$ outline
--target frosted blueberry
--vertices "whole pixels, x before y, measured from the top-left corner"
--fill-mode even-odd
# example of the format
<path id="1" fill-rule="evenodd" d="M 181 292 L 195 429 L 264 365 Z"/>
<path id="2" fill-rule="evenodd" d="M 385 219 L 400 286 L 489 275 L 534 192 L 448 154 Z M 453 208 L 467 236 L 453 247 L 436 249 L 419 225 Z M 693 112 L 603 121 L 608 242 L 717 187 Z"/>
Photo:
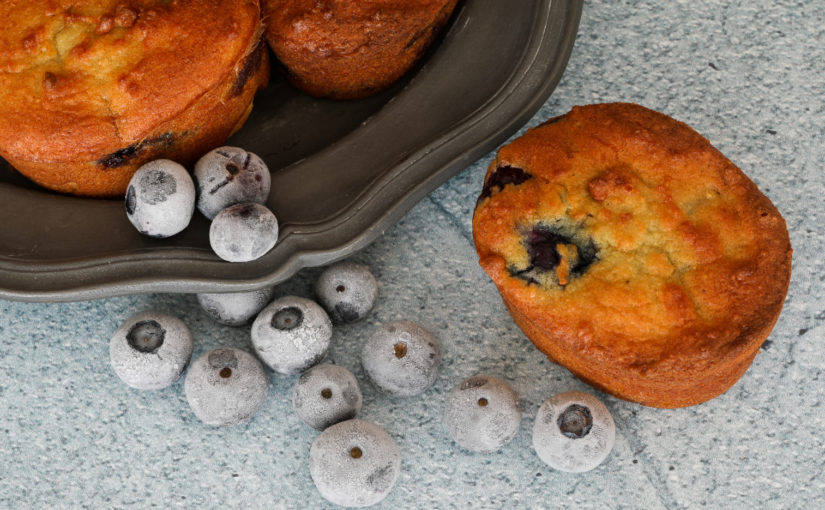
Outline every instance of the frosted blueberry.
<path id="1" fill-rule="evenodd" d="M 392 321 L 379 328 L 363 345 L 361 356 L 362 365 L 370 380 L 382 391 L 394 397 L 407 397 L 420 394 L 432 385 L 437 377 L 441 361 L 441 355 L 439 343 L 428 331 L 418 324 L 410 321 Z"/>
<path id="2" fill-rule="evenodd" d="M 293 391 L 293 406 L 299 418 L 312 427 L 318 430 L 323 430 L 336 423 L 355 418 L 362 406 L 362 395 L 356 378 L 350 371 L 343 367 L 330 364 L 321 364 L 313 367 L 302 374 L 298 379 Z"/>
<path id="3" fill-rule="evenodd" d="M 295 296 L 285 296 L 274 301 L 261 311 L 253 323 L 251 330 L 251 337 L 253 346 L 260 359 L 273 370 L 284 375 L 292 375 L 300 373 L 321 361 L 328 351 L 332 334 L 332 324 L 325 311 L 315 301 Z"/>
<path id="4" fill-rule="evenodd" d="M 278 223 L 274 214 L 264 206 L 256 203 L 243 203 L 230 206 L 217 214 L 211 224 L 209 232 L 210 245 L 215 253 L 221 258 L 230 262 L 245 262 L 255 260 L 267 253 L 276 244 L 278 236 Z"/>
<path id="5" fill-rule="evenodd" d="M 553 468 L 562 471 L 576 473 L 588 471 L 596 467 L 605 460 L 615 443 L 615 424 L 609 410 L 595 396 L 582 392 L 572 391 L 553 396 L 542 404 L 538 411 L 533 429 L 533 445 L 540 459 Z"/>
<path id="6" fill-rule="evenodd" d="M 326 309 L 334 323 L 347 323 L 357 321 L 365 317 L 372 308 L 377 297 L 378 287 L 374 277 L 366 266 L 344 262 L 329 266 L 320 276 L 316 282 L 315 291 L 322 306 Z"/>
<path id="7" fill-rule="evenodd" d="M 200 212 L 209 219 L 213 219 L 220 211 L 231 205 L 248 202 L 264 204 L 270 192 L 271 178 L 268 168 L 260 157 L 241 148 L 225 146 L 213 150 L 205 154 L 195 165 L 194 174 L 198 188 L 198 197 L 197 206 Z"/>
<path id="8" fill-rule="evenodd" d="M 155 311 L 146 311 L 129 317 L 116 331 L 111 339 L 109 347 L 111 365 L 120 379 L 133 388 L 150 390 L 168 387 L 178 379 L 190 361 L 193 350 L 193 340 L 190 331 L 182 321 L 170 315 Z"/>
<path id="9" fill-rule="evenodd" d="M 323 497 L 335 504 L 347 507 L 363 507 L 373 505 L 384 499 L 390 492 L 400 473 L 400 452 L 396 443 L 386 432 L 376 425 L 359 419 L 353 419 L 330 426 L 319 435 L 313 443 L 310 450 L 310 474 L 317 488 Z"/>
<path id="10" fill-rule="evenodd" d="M 274 292 L 274 287 L 266 287 L 262 289 L 245 292 L 219 293 L 205 293 L 197 294 L 197 298 L 202 308 L 215 320 L 220 323 L 231 326 L 238 326 L 246 324 L 261 311 L 264 306 L 272 299 Z"/>
<path id="11" fill-rule="evenodd" d="M 184 389 L 187 400 L 194 414 L 204 423 L 214 426 L 227 426 L 239 424 L 250 420 L 265 401 L 268 388 L 268 381 L 265 370 L 259 361 L 249 353 L 235 348 L 217 348 L 202 355 L 191 365 L 185 380 Z"/>
<path id="12" fill-rule="evenodd" d="M 184 167 L 170 160 L 160 159 L 143 164 L 133 176 L 127 188 L 125 199 L 125 205 L 128 219 L 140 233 L 157 238 L 166 238 L 181 232 L 189 224 L 194 210 L 195 200 L 195 188 L 191 177 Z"/>
<path id="13" fill-rule="evenodd" d="M 445 400 L 444 424 L 449 435 L 462 447 L 468 450 L 484 453 L 491 453 L 503 447 L 513 439 L 519 430 L 522 415 L 517 395 L 505 381 L 494 376 L 478 375 L 463 381 L 449 392 Z"/>

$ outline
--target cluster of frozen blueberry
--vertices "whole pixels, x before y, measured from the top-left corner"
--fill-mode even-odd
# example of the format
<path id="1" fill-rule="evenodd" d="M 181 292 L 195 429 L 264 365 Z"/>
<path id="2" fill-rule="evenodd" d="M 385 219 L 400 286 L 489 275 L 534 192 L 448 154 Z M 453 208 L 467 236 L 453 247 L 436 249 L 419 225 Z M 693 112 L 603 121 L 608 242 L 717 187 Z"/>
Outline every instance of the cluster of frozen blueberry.
<path id="1" fill-rule="evenodd" d="M 165 238 L 179 233 L 189 225 L 196 206 L 205 217 L 212 221 L 209 232 L 210 246 L 219 257 L 230 262 L 244 262 L 258 259 L 274 247 L 278 238 L 278 223 L 274 214 L 264 205 L 269 195 L 271 183 L 270 172 L 261 158 L 240 148 L 226 146 L 214 149 L 203 156 L 195 165 L 193 180 L 186 168 L 176 162 L 164 159 L 148 162 L 140 167 L 130 181 L 125 198 L 127 216 L 138 231 L 147 236 Z"/>
<path id="2" fill-rule="evenodd" d="M 332 502 L 344 506 L 369 506 L 387 497 L 400 473 L 400 451 L 393 439 L 380 427 L 356 418 L 362 407 L 362 394 L 356 377 L 344 367 L 321 363 L 330 346 L 333 325 L 361 320 L 372 308 L 378 293 L 377 281 L 365 266 L 343 262 L 328 267 L 317 280 L 315 290 L 319 302 L 291 295 L 272 300 L 274 288 L 227 294 L 198 294 L 198 299 L 205 312 L 220 323 L 235 326 L 251 323 L 252 354 L 236 348 L 220 348 L 208 351 L 190 365 L 184 384 L 185 397 L 197 418 L 212 426 L 232 426 L 251 419 L 267 399 L 268 377 L 264 365 L 282 375 L 299 375 L 293 389 L 293 408 L 300 419 L 320 432 L 310 450 L 310 474 L 321 495 Z M 608 456 L 615 439 L 615 427 L 608 409 L 594 396 L 576 391 L 553 396 L 540 407 L 533 429 L 533 445 L 539 457 L 553 468 L 570 472 L 582 472 L 595 468 Z M 116 331 L 110 342 L 111 363 L 117 375 L 127 384 L 138 389 L 158 389 L 170 386 L 184 373 L 193 352 L 193 337 L 183 322 L 167 314 L 151 311 L 131 316 Z M 391 397 L 411 397 L 421 394 L 435 383 L 441 363 L 440 344 L 426 329 L 413 321 L 390 321 L 376 330 L 362 346 L 361 361 L 365 374 L 378 389 Z M 449 434 L 463 449 L 490 454 L 508 444 L 518 433 L 522 415 L 518 397 L 508 383 L 494 376 L 478 375 L 462 381 L 446 397 L 443 425 Z"/>
<path id="3" fill-rule="evenodd" d="M 532 439 L 534 448 L 540 459 L 553 468 L 561 471 L 578 473 L 594 469 L 607 457 L 615 442 L 615 425 L 609 410 L 595 397 L 586 393 L 573 391 L 556 395 L 547 400 L 540 406 L 534 423 Z M 444 425 L 449 434 L 461 447 L 475 452 L 490 453 L 502 448 L 514 438 L 520 426 L 522 415 L 517 395 L 507 383 L 497 377 L 478 375 L 464 380 L 449 393 L 446 400 L 444 415 Z"/>
<path id="4" fill-rule="evenodd" d="M 310 450 L 310 473 L 319 491 L 327 500 L 343 506 L 369 506 L 382 500 L 390 491 L 400 473 L 400 451 L 391 437 L 378 426 L 356 418 L 362 406 L 362 394 L 355 376 L 344 367 L 320 363 L 330 347 L 333 324 L 360 321 L 372 308 L 378 293 L 377 282 L 367 267 L 346 262 L 330 266 L 318 278 L 315 289 L 319 302 L 293 295 L 272 300 L 274 288 L 249 292 L 197 295 L 203 309 L 219 323 L 236 326 L 251 322 L 251 344 L 256 356 L 236 348 L 219 348 L 206 352 L 190 365 L 184 383 L 185 396 L 194 414 L 205 423 L 215 426 L 235 425 L 250 420 L 267 399 L 268 378 L 264 365 L 282 375 L 299 375 L 293 390 L 293 404 L 297 417 L 320 432 Z M 151 310 L 128 318 L 116 331 L 110 342 L 111 363 L 117 375 L 127 384 L 138 389 L 158 389 L 170 386 L 184 373 L 193 352 L 192 335 L 180 319 Z M 440 345 L 426 329 L 411 321 L 393 321 L 382 326 L 365 342 L 361 355 L 363 369 L 375 386 L 390 396 L 411 396 L 421 394 L 435 382 L 441 362 Z"/>

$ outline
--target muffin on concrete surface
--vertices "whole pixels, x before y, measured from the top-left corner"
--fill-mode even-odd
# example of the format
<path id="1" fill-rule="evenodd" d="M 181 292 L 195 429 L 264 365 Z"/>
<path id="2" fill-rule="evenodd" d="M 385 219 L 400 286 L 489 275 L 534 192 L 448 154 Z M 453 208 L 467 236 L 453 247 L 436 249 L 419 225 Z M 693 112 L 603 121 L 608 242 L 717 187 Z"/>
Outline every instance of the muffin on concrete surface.
<path id="1" fill-rule="evenodd" d="M 23 174 L 43 186 L 61 192 L 91 196 L 122 196 L 134 171 L 144 162 L 162 157 L 186 164 L 218 145 L 242 125 L 251 110 L 253 96 L 268 80 L 269 67 L 258 0 L 136 0 L 56 1 L 0 2 L 0 155 Z"/>
<path id="2" fill-rule="evenodd" d="M 458 0 L 370 0 L 362 1 L 338 0 L 313 1 L 295 0 L 263 0 L 267 39 L 275 54 L 285 67 L 290 81 L 298 88 L 314 96 L 336 99 L 362 98 L 384 90 L 406 73 L 420 58 L 449 18 Z"/>
<path id="3" fill-rule="evenodd" d="M 777 209 L 746 175 L 690 127 L 669 117 L 634 104 L 615 103 L 579 107 L 532 130 L 499 150 L 487 173 L 473 218 L 474 239 L 482 267 L 491 276 L 514 320 L 541 351 L 593 386 L 619 397 L 654 407 L 681 407 L 701 403 L 726 391 L 745 372 L 778 319 L 789 284 L 792 252 L 786 225 Z"/>

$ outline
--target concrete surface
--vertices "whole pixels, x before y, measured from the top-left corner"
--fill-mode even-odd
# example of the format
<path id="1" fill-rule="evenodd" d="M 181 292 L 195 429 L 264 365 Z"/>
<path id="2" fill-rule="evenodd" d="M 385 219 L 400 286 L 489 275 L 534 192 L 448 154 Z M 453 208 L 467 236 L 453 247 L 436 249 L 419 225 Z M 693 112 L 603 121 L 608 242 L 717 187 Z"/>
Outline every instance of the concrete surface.
<path id="1" fill-rule="evenodd" d="M 529 125 L 566 111 L 575 104 L 620 100 L 638 102 L 689 123 L 752 177 L 786 217 L 795 251 L 793 279 L 783 313 L 763 351 L 743 378 L 727 393 L 705 404 L 681 410 L 655 410 L 599 394 L 613 414 L 618 428 L 616 448 L 598 469 L 581 475 L 559 473 L 542 464 L 531 448 L 530 432 L 539 403 L 556 392 L 589 388 L 539 354 L 509 318 L 492 284 L 478 266 L 470 235 L 471 212 L 490 155 L 469 168 L 426 198 L 384 236 L 353 259 L 369 265 L 381 283 L 378 305 L 365 322 L 336 328 L 330 358 L 354 371 L 362 386 L 365 401 L 360 417 L 381 425 L 397 440 L 402 452 L 402 474 L 382 508 L 825 508 L 825 411 L 823 407 L 825 308 L 825 219 L 823 169 L 825 162 L 825 8 L 824 2 L 732 1 L 615 2 L 587 1 L 577 42 L 567 70 L 555 93 Z M 148 295 L 66 304 L 0 303 L 0 508 L 92 507 L 315 508 L 328 506 L 313 487 L 308 468 L 309 446 L 318 433 L 298 420 L 290 406 L 293 377 L 272 376 L 268 402 L 251 423 L 228 430 L 201 425 L 187 406 L 180 381 L 166 391 L 140 392 L 120 383 L 108 364 L 108 339 L 123 319 L 150 306 L 179 316 L 194 331 L 196 356 L 212 347 L 228 345 L 249 349 L 248 328 L 232 328 L 212 323 L 191 295 Z M 430 328 L 443 344 L 444 368 L 434 387 L 420 397 L 394 400 L 381 395 L 365 380 L 357 356 L 361 343 L 380 323 L 399 318 L 416 320 Z M 516 440 L 494 455 L 469 454 L 451 442 L 440 424 L 444 394 L 463 378 L 483 371 L 508 379 L 523 401 L 524 419 Z M 275 293 L 311 296 L 317 269 L 305 270 Z"/>

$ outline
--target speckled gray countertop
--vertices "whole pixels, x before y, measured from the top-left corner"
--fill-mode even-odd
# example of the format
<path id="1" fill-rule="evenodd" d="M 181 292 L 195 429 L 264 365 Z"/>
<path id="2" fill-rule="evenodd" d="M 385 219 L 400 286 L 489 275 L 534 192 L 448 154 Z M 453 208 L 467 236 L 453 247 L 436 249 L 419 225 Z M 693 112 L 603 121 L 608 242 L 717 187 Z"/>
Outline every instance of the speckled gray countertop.
<path id="1" fill-rule="evenodd" d="M 383 508 L 700 508 L 825 508 L 825 377 L 825 291 L 825 209 L 823 205 L 825 152 L 825 2 L 689 1 L 667 2 L 586 2 L 576 46 L 560 85 L 529 126 L 581 104 L 616 100 L 637 102 L 689 123 L 740 166 L 778 206 L 790 229 L 794 251 L 793 276 L 784 311 L 763 350 L 743 378 L 727 393 L 702 405 L 680 410 L 656 410 L 599 394 L 614 415 L 618 429 L 616 446 L 606 461 L 592 472 L 576 475 L 557 472 L 542 464 L 531 448 L 530 432 L 539 403 L 556 392 L 588 387 L 538 353 L 510 319 L 494 287 L 477 264 L 471 240 L 471 212 L 490 154 L 421 201 L 405 218 L 354 259 L 370 266 L 380 282 L 380 301 L 366 322 L 335 329 L 330 358 L 354 371 L 364 390 L 363 418 L 381 425 L 398 441 L 402 454 L 402 474 Z M 248 425 L 219 430 L 199 423 L 185 402 L 181 381 L 161 392 L 131 390 L 117 379 L 108 362 L 108 339 L 123 319 L 150 306 L 177 315 L 189 325 L 196 339 L 195 356 L 220 344 L 249 348 L 248 329 L 215 325 L 188 295 L 146 295 L 58 305 L 0 302 L 0 507 L 185 507 L 314 508 L 328 506 L 314 489 L 306 460 L 316 432 L 299 421 L 289 405 L 294 377 L 272 376 L 267 404 Z M 417 320 L 429 327 L 442 342 L 445 364 L 436 385 L 421 397 L 395 400 L 380 395 L 365 379 L 356 356 L 362 341 L 377 325 L 398 318 Z M 482 371 L 508 379 L 521 398 L 525 416 L 515 441 L 491 455 L 465 453 L 450 441 L 440 424 L 444 395 L 457 381 Z M 276 291 L 309 296 L 317 269 L 304 271 Z"/>

